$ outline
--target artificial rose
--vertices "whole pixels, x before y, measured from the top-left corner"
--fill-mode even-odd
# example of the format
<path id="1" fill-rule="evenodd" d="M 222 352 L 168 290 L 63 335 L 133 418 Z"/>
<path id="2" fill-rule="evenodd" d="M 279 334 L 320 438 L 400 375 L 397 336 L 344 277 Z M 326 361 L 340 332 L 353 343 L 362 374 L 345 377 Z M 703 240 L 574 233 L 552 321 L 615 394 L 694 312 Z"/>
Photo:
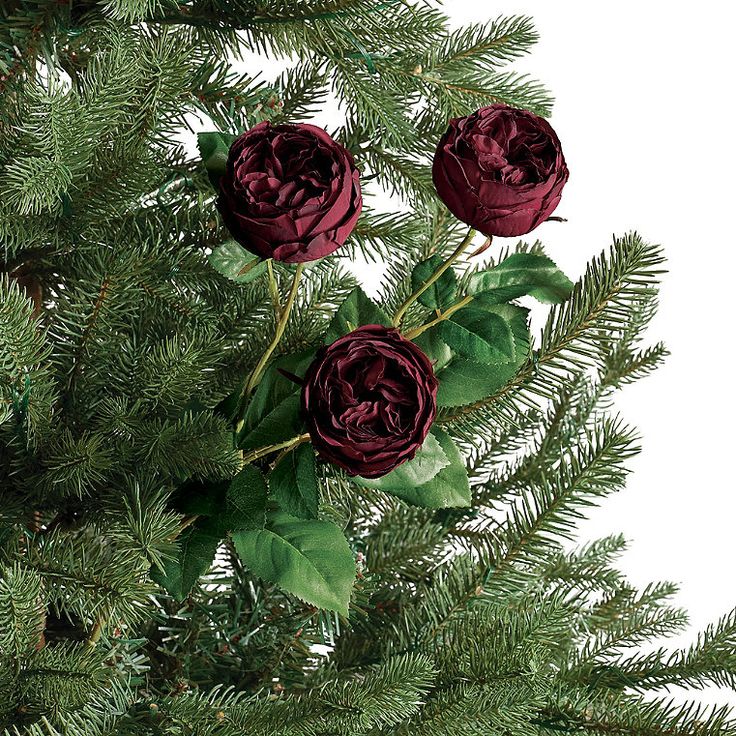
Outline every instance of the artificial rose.
<path id="1" fill-rule="evenodd" d="M 557 135 L 548 122 L 533 113 L 498 104 L 483 108 L 466 117 L 452 120 L 436 151 L 433 166 L 433 181 L 438 194 L 456 217 L 487 236 L 518 236 L 530 232 L 550 216 L 557 206 L 569 174 Z"/>
<path id="2" fill-rule="evenodd" d="M 230 147 L 226 170 L 220 181 L 220 192 L 217 205 L 225 223 L 234 238 L 245 248 L 262 257 L 292 263 L 314 260 L 330 254 L 344 243 L 355 226 L 362 207 L 362 200 L 359 175 L 350 153 L 320 128 L 306 124 L 291 125 L 262 122 L 236 139 Z"/>
<path id="3" fill-rule="evenodd" d="M 345 469 L 349 474 L 372 478 L 383 476 L 399 465 L 413 458 L 425 440 L 436 414 L 436 395 L 438 385 L 429 359 L 415 344 L 403 338 L 397 330 L 377 325 L 367 325 L 354 330 L 321 350 L 307 371 L 302 392 L 302 404 L 313 445 L 321 457 Z"/>

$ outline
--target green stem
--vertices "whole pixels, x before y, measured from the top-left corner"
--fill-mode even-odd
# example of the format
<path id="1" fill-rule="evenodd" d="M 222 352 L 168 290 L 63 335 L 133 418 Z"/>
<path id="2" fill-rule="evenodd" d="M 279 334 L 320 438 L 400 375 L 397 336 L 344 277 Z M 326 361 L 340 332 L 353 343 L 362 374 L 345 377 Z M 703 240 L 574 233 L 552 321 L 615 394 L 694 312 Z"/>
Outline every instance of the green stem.
<path id="1" fill-rule="evenodd" d="M 470 244 L 475 234 L 475 230 L 470 229 L 467 235 L 449 257 L 422 286 L 410 295 L 400 306 L 393 319 L 394 326 L 399 327 L 404 316 L 411 305 L 415 301 L 450 268 L 453 264 L 467 248 Z"/>
<path id="2" fill-rule="evenodd" d="M 283 442 L 258 448 L 243 454 L 243 463 L 247 464 L 279 450 L 290 450 L 310 439 L 310 435 L 306 433 L 292 438 Z"/>
<path id="3" fill-rule="evenodd" d="M 272 259 L 268 259 L 267 262 L 268 284 L 274 310 L 277 320 L 279 320 L 281 316 L 281 307 L 278 289 L 278 285 L 275 278 Z"/>
<path id="4" fill-rule="evenodd" d="M 106 621 L 105 617 L 101 617 L 96 620 L 92 630 L 86 642 L 88 647 L 95 648 L 101 637 Z"/>
<path id="5" fill-rule="evenodd" d="M 304 263 L 298 263 L 293 282 L 285 305 L 279 316 L 274 336 L 272 340 L 253 371 L 242 392 L 241 399 L 247 398 L 259 381 L 265 369 L 267 363 L 281 339 L 284 333 L 288 319 L 296 297 L 298 286 L 304 267 Z M 238 429 L 242 428 L 242 419 Z"/>
<path id="6" fill-rule="evenodd" d="M 468 295 L 431 321 L 425 324 L 411 330 L 405 333 L 404 337 L 409 340 L 413 340 L 425 331 L 430 328 L 449 318 L 452 314 L 461 309 L 472 301 L 474 297 L 472 295 Z"/>

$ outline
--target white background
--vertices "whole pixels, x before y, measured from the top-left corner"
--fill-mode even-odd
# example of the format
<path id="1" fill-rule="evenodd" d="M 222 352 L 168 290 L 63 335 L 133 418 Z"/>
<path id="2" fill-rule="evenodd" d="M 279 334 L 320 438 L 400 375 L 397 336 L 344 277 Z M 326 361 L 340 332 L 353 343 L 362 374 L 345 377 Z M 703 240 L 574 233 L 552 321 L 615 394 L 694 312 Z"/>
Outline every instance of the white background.
<path id="1" fill-rule="evenodd" d="M 512 67 L 543 81 L 557 99 L 551 121 L 562 142 L 571 175 L 556 214 L 568 218 L 568 223 L 545 223 L 534 232 L 557 262 L 572 278 L 582 273 L 587 260 L 609 245 L 612 234 L 637 230 L 649 241 L 665 244 L 669 271 L 662 288 L 660 313 L 651 330 L 651 341 L 665 340 L 672 353 L 663 369 L 622 393 L 617 405 L 625 419 L 640 429 L 644 451 L 633 463 L 627 490 L 605 501 L 581 527 L 581 542 L 622 531 L 631 542 L 620 566 L 635 585 L 666 579 L 682 585 L 676 603 L 690 610 L 691 626 L 687 633 L 670 641 L 676 646 L 688 646 L 697 632 L 736 606 L 734 512 L 736 457 L 733 426 L 736 413 L 736 366 L 732 349 L 736 294 L 736 109 L 733 102 L 736 11 L 728 0 L 702 0 L 686 4 L 677 0 L 622 0 L 594 3 L 571 0 L 448 0 L 446 9 L 455 25 L 510 14 L 532 15 L 542 39 L 530 54 Z M 736 693 L 711 691 L 704 695 L 707 700 L 736 703 Z M 338 121 L 329 106 L 316 121 L 332 129 Z M 370 288 L 380 279 L 380 268 L 367 272 L 360 266 L 360 274 Z"/>
<path id="2" fill-rule="evenodd" d="M 551 122 L 562 141 L 571 176 L 556 214 L 569 218 L 567 223 L 546 223 L 535 231 L 553 257 L 571 275 L 579 275 L 587 259 L 609 244 L 611 234 L 636 229 L 648 240 L 665 244 L 669 271 L 662 289 L 660 314 L 651 329 L 652 341 L 663 339 L 673 353 L 660 371 L 625 390 L 617 404 L 625 418 L 641 430 L 644 451 L 636 461 L 626 490 L 604 501 L 580 530 L 584 540 L 622 531 L 631 542 L 620 566 L 636 585 L 664 579 L 682 584 L 677 603 L 691 611 L 690 632 L 672 643 L 688 644 L 695 632 L 736 606 L 734 511 L 736 380 L 733 346 L 736 287 L 736 240 L 732 221 L 736 216 L 736 124 L 733 92 L 736 73 L 733 30 L 736 14 L 731 2 L 706 0 L 695 3 L 631 0 L 603 3 L 539 0 L 452 0 L 445 8 L 455 22 L 481 21 L 499 14 L 526 14 L 534 17 L 541 39 L 530 56 L 515 65 L 548 85 L 556 100 Z M 736 701 L 735 693 L 708 693 L 708 699 Z"/>

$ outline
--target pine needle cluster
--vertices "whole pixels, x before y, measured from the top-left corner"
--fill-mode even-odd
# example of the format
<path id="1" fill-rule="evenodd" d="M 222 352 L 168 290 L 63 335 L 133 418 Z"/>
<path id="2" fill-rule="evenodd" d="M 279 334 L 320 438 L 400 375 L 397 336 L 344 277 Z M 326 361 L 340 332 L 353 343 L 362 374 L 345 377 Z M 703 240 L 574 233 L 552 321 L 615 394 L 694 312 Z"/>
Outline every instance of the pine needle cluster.
<path id="1" fill-rule="evenodd" d="M 452 252 L 463 233 L 434 195 L 427 160 L 448 119 L 497 100 L 547 115 L 552 101 L 544 87 L 507 67 L 538 39 L 530 18 L 511 17 L 454 30 L 433 3 L 385 0 L 5 0 L 0 9 L 0 731 L 9 736 L 203 736 L 552 735 L 721 736 L 736 734 L 729 709 L 705 709 L 694 699 L 667 700 L 667 688 L 736 685 L 736 619 L 731 613 L 702 633 L 688 650 L 668 650 L 660 640 L 684 628 L 687 616 L 670 602 L 677 587 L 659 582 L 637 591 L 615 568 L 625 540 L 613 536 L 571 551 L 577 520 L 626 482 L 629 461 L 639 450 L 636 432 L 610 409 L 616 390 L 651 373 L 667 355 L 664 346 L 641 344 L 656 307 L 663 252 L 631 233 L 591 261 L 567 302 L 553 307 L 527 362 L 493 396 L 443 409 L 438 422 L 459 446 L 470 476 L 472 508 L 428 511 L 326 472 L 318 516 L 340 524 L 360 567 L 348 618 L 316 609 L 253 575 L 225 541 L 212 568 L 179 603 L 154 583 L 188 521 L 170 505 L 173 492 L 186 480 L 232 478 L 241 467 L 230 428 L 216 408 L 253 368 L 274 333 L 274 300 L 289 291 L 289 269 L 275 264 L 272 290 L 262 279 L 238 285 L 211 268 L 207 256 L 229 237 L 217 216 L 206 172 L 180 142 L 194 115 L 208 119 L 219 131 L 238 132 L 262 120 L 305 121 L 332 95 L 346 115 L 335 135 L 354 155 L 368 189 L 391 191 L 400 203 L 392 214 L 367 207 L 344 253 L 309 267 L 279 351 L 297 352 L 320 344 L 337 307 L 356 284 L 344 260 L 358 252 L 387 266 L 382 305 L 391 311 L 409 294 L 411 266 L 427 256 Z M 231 58 L 254 52 L 287 61 L 287 70 L 271 81 L 233 71 Z M 427 315 L 418 304 L 406 315 L 409 326 L 421 324 Z M 542 252 L 522 242 L 513 251 Z"/>

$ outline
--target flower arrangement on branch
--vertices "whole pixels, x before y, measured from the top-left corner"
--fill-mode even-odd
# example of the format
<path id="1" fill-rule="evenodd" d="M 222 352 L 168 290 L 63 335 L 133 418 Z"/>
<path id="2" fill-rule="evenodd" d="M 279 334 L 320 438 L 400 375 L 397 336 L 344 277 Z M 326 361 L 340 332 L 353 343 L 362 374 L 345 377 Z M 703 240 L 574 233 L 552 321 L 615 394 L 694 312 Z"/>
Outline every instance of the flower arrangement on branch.
<path id="1" fill-rule="evenodd" d="M 736 617 L 732 613 L 702 632 L 691 648 L 667 650 L 660 638 L 683 629 L 688 619 L 670 600 L 677 587 L 666 582 L 637 590 L 614 565 L 626 542 L 616 535 L 570 550 L 576 524 L 588 508 L 624 485 L 639 436 L 609 409 L 614 391 L 651 373 L 668 354 L 663 344 L 641 345 L 656 308 L 663 252 L 634 233 L 616 239 L 573 284 L 538 242 L 517 241 L 559 215 L 569 172 L 544 86 L 506 67 L 538 39 L 530 18 L 512 16 L 454 29 L 432 0 L 3 0 L 0 4 L 0 735 L 5 736 L 547 736 L 734 736 L 731 711 L 662 699 L 663 688 L 736 687 Z M 381 263 L 382 289 L 368 296 L 344 263 L 358 254 Z M 329 133 L 312 123 L 333 94 L 342 122 Z M 198 152 L 181 143 L 194 118 L 202 122 Z M 549 312 L 538 337 L 529 322 L 534 300 Z M 267 82 L 258 55 L 283 62 L 284 71 Z M 376 192 L 393 195 L 391 212 L 372 207 Z"/>

